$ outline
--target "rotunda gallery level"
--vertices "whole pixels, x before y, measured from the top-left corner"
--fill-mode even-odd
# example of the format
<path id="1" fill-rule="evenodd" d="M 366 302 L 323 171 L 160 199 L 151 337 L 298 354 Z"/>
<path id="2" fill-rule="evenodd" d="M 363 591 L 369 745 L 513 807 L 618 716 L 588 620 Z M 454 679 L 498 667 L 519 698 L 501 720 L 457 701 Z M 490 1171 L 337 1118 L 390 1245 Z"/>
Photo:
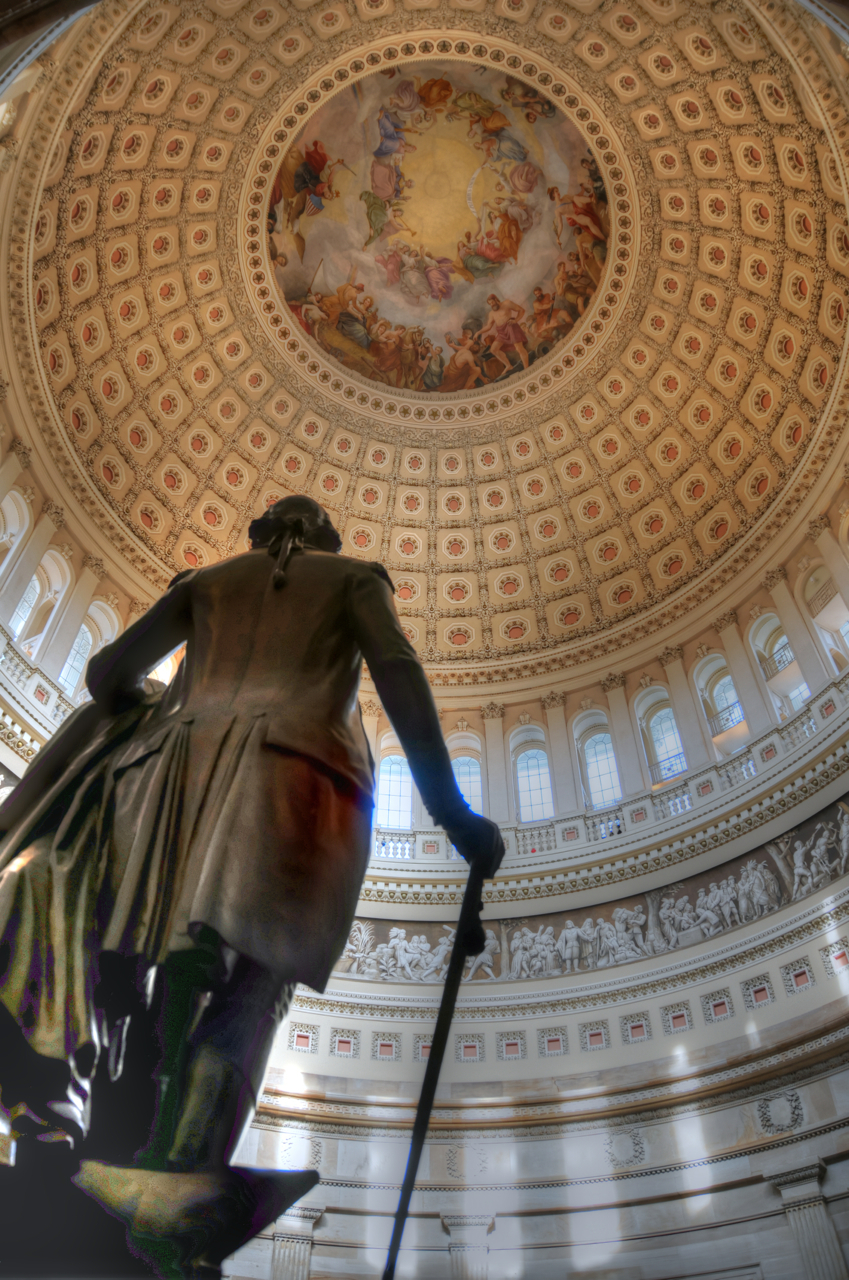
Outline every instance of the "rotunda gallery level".
<path id="1" fill-rule="evenodd" d="M 88 660 L 146 612 L 176 575 L 247 553 L 249 524 L 284 496 L 309 495 L 327 509 L 347 555 L 386 568 L 404 633 L 425 665 L 458 786 L 471 807 L 500 824 L 507 856 L 483 893 L 484 952 L 467 962 L 398 1267 L 398 1279 L 595 1277 L 606 1280 L 845 1280 L 849 1273 L 849 436 L 849 30 L 844 6 L 787 0 L 106 0 L 43 28 L 0 80 L 0 764 L 9 788 L 87 694 Z M 230 1280 L 381 1276 L 468 869 L 421 801 L 399 735 L 364 667 L 359 702 L 378 782 L 369 859 L 355 922 L 325 991 L 298 987 L 237 1160 L 254 1168 L 316 1168 L 320 1184 L 224 1265 Z M 180 670 L 179 649 L 149 676 L 161 688 Z"/>

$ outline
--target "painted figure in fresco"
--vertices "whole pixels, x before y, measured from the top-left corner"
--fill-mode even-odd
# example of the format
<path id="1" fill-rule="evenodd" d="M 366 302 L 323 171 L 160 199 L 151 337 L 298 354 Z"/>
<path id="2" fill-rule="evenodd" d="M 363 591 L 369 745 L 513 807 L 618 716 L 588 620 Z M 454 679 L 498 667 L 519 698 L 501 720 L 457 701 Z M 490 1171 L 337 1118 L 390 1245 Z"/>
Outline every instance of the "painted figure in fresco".
<path id="1" fill-rule="evenodd" d="M 443 378 L 443 390 L 470 390 L 480 382 L 486 381 L 476 355 L 478 349 L 474 342 L 474 334 L 471 328 L 464 328 L 460 336 L 456 341 L 450 333 L 445 333 L 445 341 L 454 353 L 450 359 Z"/>
<path id="2" fill-rule="evenodd" d="M 444 378 L 445 362 L 442 346 L 435 346 L 428 340 L 426 345 L 428 358 L 422 376 L 423 389 L 430 391 L 438 390 L 441 386 Z"/>
<path id="3" fill-rule="evenodd" d="M 512 367 L 511 362 L 504 353 L 505 348 L 516 350 L 524 368 L 528 368 L 527 334 L 518 322 L 525 316 L 525 308 L 520 304 L 510 299 L 500 300 L 497 295 L 493 294 L 486 299 L 491 313 L 486 323 L 475 336 L 487 339 L 491 354 L 508 370 Z"/>
<path id="4" fill-rule="evenodd" d="M 365 206 L 370 233 L 363 246 L 363 250 L 370 247 L 374 242 L 392 235 L 398 235 L 403 231 L 414 236 L 416 232 L 404 221 L 402 201 L 394 199 L 384 200 L 371 191 L 362 191 L 359 197 Z"/>
<path id="5" fill-rule="evenodd" d="M 477 956 L 473 958 L 466 980 L 470 981 L 480 969 L 492 980 L 496 977 L 493 966 L 494 957 L 500 952 L 500 944 L 496 935 L 491 929 L 485 929 L 485 936 L 486 940 L 484 950 Z"/>
<path id="6" fill-rule="evenodd" d="M 416 124 L 431 124 L 435 122 L 435 117 L 446 110 L 446 105 L 450 99 L 453 91 L 451 83 L 442 76 L 429 79 L 423 83 L 419 75 L 400 81 L 389 101 L 389 105 L 397 114 L 411 116 Z M 419 112 L 421 116 L 421 122 L 416 117 Z"/>
<path id="7" fill-rule="evenodd" d="M 374 150 L 373 155 L 378 159 L 398 154 L 402 155 L 416 150 L 415 146 L 407 142 L 404 136 L 405 132 L 417 133 L 418 131 L 403 123 L 385 107 L 381 106 L 378 112 L 377 123 L 380 139 L 378 147 Z"/>
<path id="8" fill-rule="evenodd" d="M 506 87 L 500 91 L 502 99 L 514 107 L 526 107 L 525 117 L 532 125 L 539 118 L 552 119 L 555 115 L 555 106 L 532 86 L 531 86 L 508 75 Z"/>

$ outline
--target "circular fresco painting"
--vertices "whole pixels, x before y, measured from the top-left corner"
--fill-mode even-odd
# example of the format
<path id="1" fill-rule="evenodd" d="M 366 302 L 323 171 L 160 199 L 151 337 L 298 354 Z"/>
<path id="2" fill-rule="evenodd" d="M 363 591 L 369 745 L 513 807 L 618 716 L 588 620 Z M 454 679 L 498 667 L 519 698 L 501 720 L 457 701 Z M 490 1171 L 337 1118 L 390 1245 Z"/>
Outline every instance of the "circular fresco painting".
<path id="1" fill-rule="evenodd" d="M 607 193 L 594 159 L 577 129 L 536 89 L 511 75 L 481 66 L 422 62 L 375 73 L 345 88 L 317 112 L 290 147 L 276 175 L 268 209 L 268 230 L 276 284 L 298 324 L 344 368 L 384 387 L 440 395 L 470 391 L 519 375 L 582 322 L 603 274 L 610 223 Z"/>

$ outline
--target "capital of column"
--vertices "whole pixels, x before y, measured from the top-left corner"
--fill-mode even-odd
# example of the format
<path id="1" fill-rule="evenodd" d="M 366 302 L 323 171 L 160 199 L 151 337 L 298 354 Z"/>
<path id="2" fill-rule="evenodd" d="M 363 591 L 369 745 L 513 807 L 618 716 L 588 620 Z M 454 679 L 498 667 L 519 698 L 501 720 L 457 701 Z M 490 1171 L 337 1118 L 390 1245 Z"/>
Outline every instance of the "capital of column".
<path id="1" fill-rule="evenodd" d="M 787 572 L 785 566 L 778 566 L 767 572 L 762 582 L 763 588 L 771 592 L 773 588 L 781 582 L 787 580 Z"/>
<path id="2" fill-rule="evenodd" d="M 274 1233 L 274 1239 L 296 1236 L 300 1238 L 304 1231 L 311 1231 L 315 1224 L 325 1211 L 321 1207 L 296 1205 L 289 1208 L 277 1221 Z"/>
<path id="3" fill-rule="evenodd" d="M 663 650 L 659 656 L 659 662 L 665 668 L 672 664 L 673 662 L 683 660 L 683 648 L 680 646 L 669 646 Z"/>
<path id="4" fill-rule="evenodd" d="M 822 533 L 830 531 L 831 527 L 829 517 L 825 512 L 818 516 L 809 522 L 808 529 L 808 537 L 815 542 Z"/>
<path id="5" fill-rule="evenodd" d="M 130 615 L 140 616 L 147 612 L 150 606 L 149 602 L 139 600 L 139 599 L 131 598 L 128 606 Z"/>
<path id="6" fill-rule="evenodd" d="M 505 714 L 505 704 L 498 704 L 493 701 L 481 707 L 481 715 L 484 720 L 493 719 L 503 719 Z"/>
<path id="7" fill-rule="evenodd" d="M 42 514 L 46 515 L 53 523 L 57 530 L 63 527 L 65 516 L 64 509 L 53 500 L 48 500 L 45 504 L 42 510 Z"/>
<path id="8" fill-rule="evenodd" d="M 21 466 L 22 470 L 26 470 L 29 466 L 31 458 L 32 452 L 21 440 L 16 438 L 12 442 L 10 448 L 17 458 Z"/>
<path id="9" fill-rule="evenodd" d="M 624 688 L 626 683 L 626 677 L 624 673 L 615 673 L 611 672 L 606 677 L 602 678 L 601 683 L 602 690 L 606 693 L 618 688 Z"/>
<path id="10" fill-rule="evenodd" d="M 806 1194 L 813 1183 L 817 1188 L 825 1176 L 826 1168 L 822 1160 L 818 1160 L 814 1163 L 774 1175 L 766 1175 L 765 1180 L 777 1190 L 792 1195 L 794 1190 L 802 1194 Z"/>
<path id="11" fill-rule="evenodd" d="M 546 711 L 554 707 L 563 706 L 566 700 L 566 694 L 562 691 L 551 691 L 541 697 L 542 708 Z"/>
<path id="12" fill-rule="evenodd" d="M 370 699 L 360 703 L 360 709 L 363 717 L 370 718 L 378 718 L 381 712 L 381 706 L 379 702 Z"/>
<path id="13" fill-rule="evenodd" d="M 732 609 L 715 619 L 712 625 L 715 631 L 719 633 L 738 623 L 738 616 L 736 611 Z"/>
<path id="14" fill-rule="evenodd" d="M 494 1217 L 490 1214 L 469 1215 L 457 1214 L 440 1214 L 444 1226 L 449 1232 L 453 1230 L 471 1228 L 479 1228 L 483 1227 L 488 1229 L 494 1224 Z"/>
<path id="15" fill-rule="evenodd" d="M 87 552 L 83 558 L 83 567 L 90 570 L 99 579 L 104 577 L 106 573 L 105 565 L 101 559 Z"/>

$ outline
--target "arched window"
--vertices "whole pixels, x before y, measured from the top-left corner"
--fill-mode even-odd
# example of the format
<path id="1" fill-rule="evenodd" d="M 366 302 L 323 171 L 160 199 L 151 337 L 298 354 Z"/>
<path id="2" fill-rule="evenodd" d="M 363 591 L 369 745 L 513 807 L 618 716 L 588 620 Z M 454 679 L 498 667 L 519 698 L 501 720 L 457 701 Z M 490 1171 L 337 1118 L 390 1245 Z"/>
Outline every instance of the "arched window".
<path id="1" fill-rule="evenodd" d="M 38 577 L 34 575 L 30 581 L 10 620 L 10 626 L 13 636 L 17 639 L 23 630 L 40 594 L 40 585 Z"/>
<path id="2" fill-rule="evenodd" d="M 611 735 L 606 732 L 597 732 L 584 741 L 584 753 L 591 803 L 596 808 L 601 808 L 618 802 L 622 797 L 621 789 Z"/>
<path id="3" fill-rule="evenodd" d="M 59 676 L 59 683 L 69 696 L 73 696 L 79 683 L 80 677 L 92 648 L 93 642 L 92 634 L 87 625 L 83 625 L 78 633 L 68 657 Z"/>
<path id="4" fill-rule="evenodd" d="M 533 748 L 523 751 L 518 757 L 516 763 L 519 803 L 520 821 L 524 822 L 545 820 L 554 816 L 554 807 L 547 754 L 543 750 Z"/>
<path id="5" fill-rule="evenodd" d="M 655 761 L 651 771 L 653 782 L 659 782 L 685 771 L 687 766 L 673 710 L 670 706 L 663 706 L 653 715 L 649 723 L 649 729 Z"/>
<path id="6" fill-rule="evenodd" d="M 459 788 L 464 798 L 474 812 L 482 814 L 482 783 L 480 762 L 473 756 L 461 756 L 452 759 L 451 764 Z"/>
<path id="7" fill-rule="evenodd" d="M 376 822 L 378 826 L 396 830 L 408 829 L 412 828 L 412 776 L 406 759 L 399 755 L 391 755 L 383 758 L 380 763 L 378 779 L 378 792 Z"/>
<path id="8" fill-rule="evenodd" d="M 732 706 L 738 702 L 736 690 L 732 679 L 730 675 L 726 675 L 719 680 L 712 691 L 714 704 L 718 712 Z"/>

